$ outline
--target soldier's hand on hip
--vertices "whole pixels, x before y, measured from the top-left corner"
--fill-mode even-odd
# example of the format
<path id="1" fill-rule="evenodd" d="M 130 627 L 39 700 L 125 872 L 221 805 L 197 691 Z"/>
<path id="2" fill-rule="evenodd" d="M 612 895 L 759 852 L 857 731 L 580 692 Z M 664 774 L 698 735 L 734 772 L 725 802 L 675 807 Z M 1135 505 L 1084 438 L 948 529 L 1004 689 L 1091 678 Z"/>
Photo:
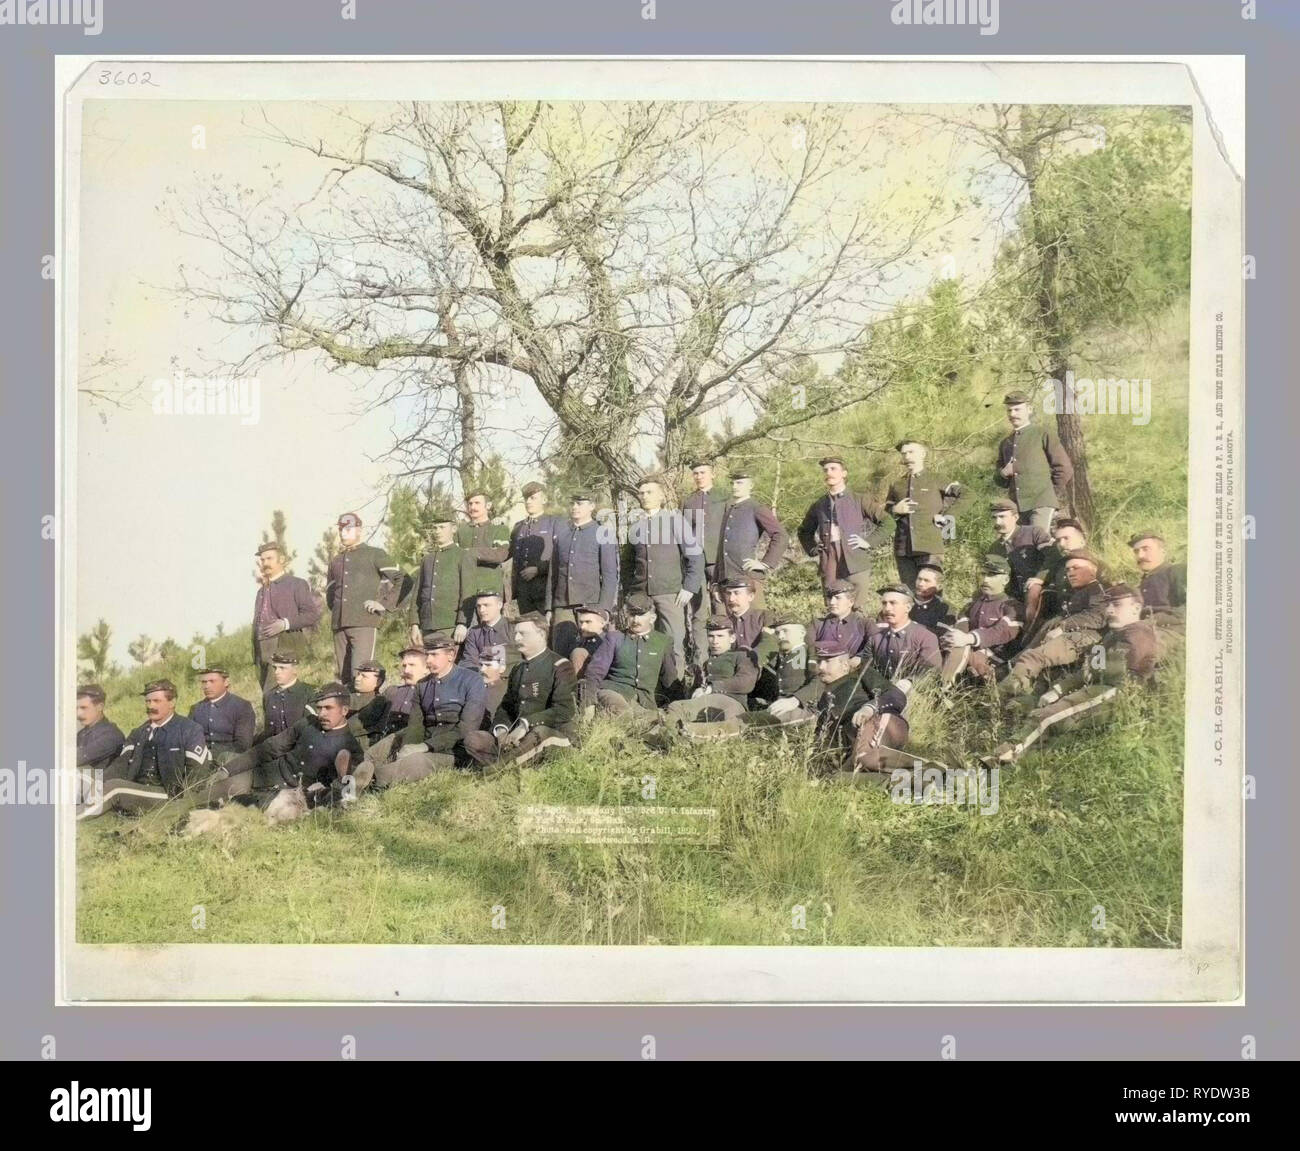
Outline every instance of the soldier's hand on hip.
<path id="1" fill-rule="evenodd" d="M 538 570 L 536 566 L 529 566 L 522 569 L 519 573 L 520 578 L 525 581 L 531 581 L 537 578 Z"/>
<path id="2" fill-rule="evenodd" d="M 859 535 L 855 533 L 848 536 L 848 542 L 851 547 L 856 550 L 868 550 L 868 543 Z"/>
<path id="3" fill-rule="evenodd" d="M 458 643 L 463 642 L 468 632 L 468 627 L 462 624 L 456 626 L 453 631 L 453 640 Z"/>
<path id="4" fill-rule="evenodd" d="M 853 714 L 851 721 L 854 728 L 859 728 L 871 720 L 874 715 L 874 708 L 870 705 L 865 705 Z"/>
<path id="5" fill-rule="evenodd" d="M 1012 460 L 1002 467 L 999 474 L 1008 478 L 1014 475 L 1016 470 L 1015 461 Z"/>
<path id="6" fill-rule="evenodd" d="M 685 589 L 681 589 L 677 594 L 675 602 L 679 606 L 684 606 L 690 603 L 693 597 L 693 593 Z"/>
<path id="7" fill-rule="evenodd" d="M 285 631 L 290 627 L 287 619 L 278 619 L 262 627 L 258 632 L 259 638 L 267 639 L 276 636 Z"/>
<path id="8" fill-rule="evenodd" d="M 368 612 L 375 615 L 381 615 L 385 613 L 387 609 L 382 603 L 376 600 L 366 600 L 363 605 L 364 609 Z"/>
<path id="9" fill-rule="evenodd" d="M 423 642 L 423 636 L 419 625 L 412 625 L 409 630 L 408 637 L 410 643 L 415 646 L 422 646 Z"/>
<path id="10" fill-rule="evenodd" d="M 768 571 L 768 566 L 763 562 L 756 559 L 747 559 L 743 561 L 742 566 L 745 571 L 761 572 L 764 573 Z"/>

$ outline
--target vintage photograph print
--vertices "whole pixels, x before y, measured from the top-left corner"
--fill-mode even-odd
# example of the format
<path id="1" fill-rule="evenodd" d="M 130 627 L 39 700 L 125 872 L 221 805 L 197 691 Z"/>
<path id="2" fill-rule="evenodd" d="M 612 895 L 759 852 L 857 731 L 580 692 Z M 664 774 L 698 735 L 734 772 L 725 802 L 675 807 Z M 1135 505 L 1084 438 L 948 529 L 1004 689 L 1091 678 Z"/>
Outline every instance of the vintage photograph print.
<path id="1" fill-rule="evenodd" d="M 1233 484 L 1240 397 L 1240 194 L 1184 68 L 1152 65 L 867 63 L 63 61 L 61 189 L 62 513 L 74 529 L 61 554 L 62 634 L 61 988 L 65 999 L 544 1000 L 1224 1000 L 1239 995 L 1240 798 L 1235 602 L 1242 530 Z"/>

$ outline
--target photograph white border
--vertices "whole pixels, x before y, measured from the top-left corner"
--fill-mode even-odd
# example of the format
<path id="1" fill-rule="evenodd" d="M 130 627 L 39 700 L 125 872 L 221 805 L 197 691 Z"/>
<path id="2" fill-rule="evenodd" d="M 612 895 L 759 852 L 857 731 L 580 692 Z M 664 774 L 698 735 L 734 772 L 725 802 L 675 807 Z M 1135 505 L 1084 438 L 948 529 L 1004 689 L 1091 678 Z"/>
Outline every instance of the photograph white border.
<path id="1" fill-rule="evenodd" d="M 1243 999 L 1244 761 L 1243 731 L 1244 605 L 1243 548 L 1219 588 L 1230 603 L 1234 648 L 1213 641 L 1215 625 L 1229 610 L 1216 600 L 1215 531 L 1235 531 L 1215 512 L 1216 435 L 1234 436 L 1234 506 L 1244 508 L 1243 188 L 1186 65 L 1130 59 L 730 58 L 313 57 L 61 56 L 56 58 L 57 269 L 56 562 L 56 746 L 62 772 L 75 763 L 74 728 L 77 546 L 75 493 L 80 108 L 84 99 L 295 100 L 467 100 L 495 98 L 733 100 L 762 102 L 1184 104 L 1193 109 L 1193 225 L 1190 324 L 1188 608 L 1181 948 L 1174 949 L 1060 948 L 629 947 L 328 945 L 329 963 L 309 963 L 322 946 L 193 944 L 89 945 L 75 942 L 75 820 L 72 806 L 62 803 L 56 817 L 56 1000 L 59 1004 L 164 1003 L 1234 1003 Z M 145 92 L 96 83 L 96 68 L 149 63 L 161 88 Z M 1216 412 L 1215 343 L 1222 323 L 1224 411 Z"/>

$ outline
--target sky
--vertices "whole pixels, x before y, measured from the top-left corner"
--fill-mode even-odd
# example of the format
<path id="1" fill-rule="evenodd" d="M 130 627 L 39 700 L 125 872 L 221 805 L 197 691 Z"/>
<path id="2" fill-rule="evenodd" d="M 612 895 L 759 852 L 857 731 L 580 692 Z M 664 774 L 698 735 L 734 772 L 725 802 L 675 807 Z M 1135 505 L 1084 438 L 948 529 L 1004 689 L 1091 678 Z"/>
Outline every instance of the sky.
<path id="1" fill-rule="evenodd" d="M 241 102 L 136 100 L 85 102 L 79 203 L 78 368 L 81 387 L 136 390 L 119 404 L 81 394 L 76 412 L 77 630 L 83 633 L 104 617 L 113 629 L 112 658 L 126 664 L 128 642 L 142 634 L 185 642 L 197 631 L 209 635 L 220 622 L 228 631 L 249 623 L 255 590 L 253 554 L 276 509 L 284 510 L 300 576 L 319 538 L 343 510 L 358 510 L 381 544 L 383 496 L 395 466 L 381 457 L 393 440 L 393 416 L 385 411 L 363 411 L 356 379 L 328 371 L 322 361 L 307 355 L 258 368 L 256 422 L 236 415 L 167 413 L 155 383 L 175 381 L 177 369 L 208 359 L 232 359 L 247 346 L 247 333 L 226 326 L 174 291 L 180 269 L 214 268 L 214 254 L 204 243 L 178 233 L 162 207 L 183 202 L 214 177 L 227 187 L 260 190 L 277 178 L 289 196 L 308 199 L 321 181 L 322 161 L 268 142 L 252 129 L 260 108 Z M 529 381 L 522 381 L 490 412 L 495 447 L 514 465 L 530 450 L 548 411 Z M 880 188 L 944 168 L 923 140 L 909 154 L 890 156 L 871 181 Z M 967 225 L 945 252 L 976 278 L 991 257 L 992 233 Z M 897 295 L 919 294 L 940 272 L 938 255 L 894 287 Z M 325 122 L 321 106 L 294 104 L 275 108 L 302 127 Z M 202 125 L 205 147 L 193 148 L 194 127 Z M 862 106 L 863 124 L 885 110 Z M 772 116 L 785 115 L 789 107 L 772 106 Z M 514 466 L 517 484 L 530 477 Z"/>

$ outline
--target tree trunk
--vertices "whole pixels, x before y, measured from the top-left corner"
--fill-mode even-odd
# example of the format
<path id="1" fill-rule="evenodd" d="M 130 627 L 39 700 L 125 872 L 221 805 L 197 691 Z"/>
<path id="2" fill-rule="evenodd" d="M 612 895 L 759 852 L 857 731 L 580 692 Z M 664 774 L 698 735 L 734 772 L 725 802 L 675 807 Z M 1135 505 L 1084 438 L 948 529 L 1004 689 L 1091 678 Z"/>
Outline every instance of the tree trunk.
<path id="1" fill-rule="evenodd" d="M 461 362 L 456 367 L 455 384 L 459 405 L 460 437 L 458 467 L 462 488 L 462 496 L 468 496 L 476 482 L 478 466 L 477 431 L 477 414 L 476 397 L 469 379 L 471 369 L 469 363 Z"/>

